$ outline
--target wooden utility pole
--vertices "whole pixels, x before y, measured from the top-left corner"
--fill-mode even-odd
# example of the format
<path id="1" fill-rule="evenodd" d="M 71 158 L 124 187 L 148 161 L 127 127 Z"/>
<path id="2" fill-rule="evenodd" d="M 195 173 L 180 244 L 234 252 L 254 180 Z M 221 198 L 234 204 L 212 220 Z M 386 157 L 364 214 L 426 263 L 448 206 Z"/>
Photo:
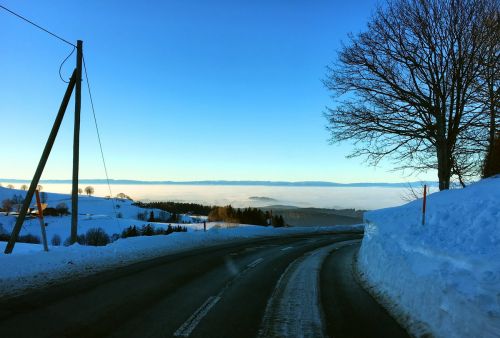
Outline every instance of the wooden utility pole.
<path id="1" fill-rule="evenodd" d="M 47 141 L 37 168 L 27 193 L 26 194 L 24 201 L 9 240 L 7 244 L 4 253 L 9 254 L 12 252 L 23 223 L 34 194 L 47 161 L 59 129 L 76 82 L 76 68 L 72 75 L 67 88 L 50 134 Z"/>
<path id="2" fill-rule="evenodd" d="M 79 150 L 80 128 L 81 97 L 82 72 L 83 43 L 80 39 L 77 43 L 76 78 L 75 91 L 75 108 L 74 131 L 73 154 L 73 164 L 72 187 L 72 205 L 71 236 L 70 240 L 71 244 L 75 243 L 77 240 L 78 214 L 78 194 L 79 172 Z"/>
<path id="3" fill-rule="evenodd" d="M 43 214 L 43 210 L 39 195 L 39 191 L 38 188 L 35 192 L 37 206 L 38 212 L 38 216 L 40 223 L 41 228 L 42 240 L 44 248 L 44 251 L 49 252 L 48 247 L 44 221 Z"/>

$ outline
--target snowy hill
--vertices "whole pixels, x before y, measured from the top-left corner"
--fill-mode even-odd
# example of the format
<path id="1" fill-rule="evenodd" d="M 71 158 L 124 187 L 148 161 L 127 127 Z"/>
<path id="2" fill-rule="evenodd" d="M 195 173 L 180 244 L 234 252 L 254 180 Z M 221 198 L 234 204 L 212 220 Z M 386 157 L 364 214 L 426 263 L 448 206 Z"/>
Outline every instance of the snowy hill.
<path id="1" fill-rule="evenodd" d="M 122 199 L 110 199 L 99 197 L 80 195 L 79 198 L 78 234 L 85 234 L 88 229 L 100 227 L 104 229 L 109 235 L 120 234 L 122 230 L 131 225 L 141 226 L 150 222 L 142 221 L 138 219 L 138 214 L 145 212 L 147 216 L 153 210 L 155 217 L 159 215 L 160 210 L 156 209 L 144 209 L 133 205 L 133 201 Z M 44 220 L 47 225 L 46 229 L 48 241 L 56 234 L 60 236 L 64 241 L 70 234 L 71 215 L 64 216 L 45 216 Z M 71 207 L 71 196 L 67 194 L 52 193 L 43 193 L 46 197 L 46 202 L 49 207 L 55 208 L 58 204 L 63 203 L 70 209 Z M 24 223 L 20 235 L 24 235 L 31 234 L 40 237 L 41 232 L 38 219 L 31 218 L 27 218 Z M 0 234 L 4 233 L 10 234 L 17 218 L 12 215 L 7 215 L 4 213 L 0 213 Z M 16 195 L 20 196 L 24 199 L 26 191 L 11 189 L 0 187 L 0 203 L 6 199 L 11 199 Z M 35 197 L 30 205 L 35 209 Z M 190 217 L 184 216 L 187 221 L 192 221 Z M 15 205 L 12 211 L 16 211 Z M 3 251 L 3 244 L 0 249 Z"/>
<path id="2" fill-rule="evenodd" d="M 400 318 L 410 319 L 409 330 L 417 336 L 430 332 L 437 337 L 500 337 L 500 175 L 471 185 L 464 189 L 443 191 L 428 196 L 426 221 L 425 226 L 421 224 L 422 200 L 417 200 L 399 207 L 378 210 L 365 213 L 366 229 L 358 260 L 359 268 L 366 282 L 375 289 L 378 296 L 390 305 Z"/>

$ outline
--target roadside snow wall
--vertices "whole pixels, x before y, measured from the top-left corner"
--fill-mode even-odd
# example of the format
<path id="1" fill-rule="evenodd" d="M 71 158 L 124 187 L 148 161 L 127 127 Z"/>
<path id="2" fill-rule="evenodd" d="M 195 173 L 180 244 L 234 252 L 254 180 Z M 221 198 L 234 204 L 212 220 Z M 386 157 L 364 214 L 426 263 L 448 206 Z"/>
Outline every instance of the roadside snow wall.
<path id="1" fill-rule="evenodd" d="M 500 337 L 500 175 L 471 185 L 463 189 L 444 191 L 428 195 L 426 223 L 423 227 L 421 221 L 422 200 L 417 200 L 399 207 L 376 210 L 365 214 L 365 233 L 358 259 L 358 266 L 363 278 L 375 291 L 380 298 L 391 304 L 392 312 L 407 322 L 409 331 L 417 337 L 429 333 L 437 337 Z"/>

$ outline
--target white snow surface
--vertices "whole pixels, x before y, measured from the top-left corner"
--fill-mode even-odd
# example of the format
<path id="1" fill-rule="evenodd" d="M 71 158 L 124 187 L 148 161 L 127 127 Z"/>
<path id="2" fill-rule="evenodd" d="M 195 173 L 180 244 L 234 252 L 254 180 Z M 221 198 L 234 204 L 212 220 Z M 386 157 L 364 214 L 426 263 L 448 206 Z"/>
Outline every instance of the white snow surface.
<path id="1" fill-rule="evenodd" d="M 392 311 L 405 320 L 411 333 L 418 337 L 428 332 L 437 337 L 500 337 L 500 175 L 492 178 L 482 180 L 463 189 L 443 191 L 429 195 L 427 200 L 426 223 L 422 226 L 422 200 L 417 200 L 399 207 L 376 210 L 365 214 L 365 233 L 358 259 L 358 266 L 365 280 L 375 289 L 378 296 L 392 305 Z"/>
<path id="2" fill-rule="evenodd" d="M 273 236 L 286 236 L 294 234 L 324 232 L 362 231 L 364 225 L 350 226 L 277 228 L 217 222 L 206 222 L 208 231 L 203 232 L 203 222 L 207 218 L 185 215 L 181 215 L 181 220 L 188 223 L 179 224 L 187 228 L 188 232 L 176 232 L 169 235 L 144 236 L 121 239 L 102 247 L 84 246 L 76 244 L 68 247 L 50 245 L 53 235 L 59 235 L 63 241 L 70 235 L 71 216 L 53 217 L 45 217 L 47 237 L 49 242 L 49 252 L 44 252 L 41 244 L 16 243 L 12 254 L 3 254 L 7 242 L 0 242 L 0 297 L 13 295 L 43 286 L 117 267 L 173 253 L 245 239 Z M 163 223 L 140 221 L 136 218 L 138 213 L 154 211 L 156 218 L 161 210 L 153 209 L 143 209 L 133 205 L 131 201 L 79 196 L 79 221 L 78 234 L 85 234 L 89 228 L 100 227 L 110 235 L 119 234 L 130 225 L 142 226 L 150 223 L 157 228 L 166 228 L 169 223 Z M 10 234 L 15 223 L 15 216 L 0 212 L 0 233 Z M 32 234 L 40 237 L 40 225 L 38 219 L 34 218 L 24 222 L 20 235 Z M 51 193 L 47 193 L 49 206 L 53 207 L 62 201 L 71 206 L 69 195 Z M 24 196 L 26 192 L 0 187 L 0 202 L 16 194 Z M 122 218 L 115 218 L 115 212 L 122 212 Z M 121 206 L 114 210 L 113 203 Z"/>

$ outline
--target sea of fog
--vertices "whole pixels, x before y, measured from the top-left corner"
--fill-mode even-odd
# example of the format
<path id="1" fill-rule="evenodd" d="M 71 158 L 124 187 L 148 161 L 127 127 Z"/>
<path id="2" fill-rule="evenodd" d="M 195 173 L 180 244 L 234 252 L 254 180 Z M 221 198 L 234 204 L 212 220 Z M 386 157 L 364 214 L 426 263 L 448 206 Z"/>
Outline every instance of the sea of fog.
<path id="1" fill-rule="evenodd" d="M 380 187 L 296 187 L 274 186 L 235 186 L 213 185 L 149 185 L 131 184 L 127 185 L 111 184 L 112 194 L 125 193 L 135 200 L 152 201 L 169 201 L 190 202 L 213 205 L 226 205 L 230 204 L 236 207 L 259 207 L 273 205 L 289 205 L 301 207 L 336 208 L 375 209 L 400 205 L 405 203 L 404 196 L 408 195 L 408 188 Z M 71 193 L 71 184 L 54 184 L 44 183 L 42 191 L 62 193 Z M 95 190 L 95 196 L 105 196 L 110 194 L 107 184 L 92 184 Z M 21 183 L 14 183 L 15 188 L 19 188 Z M 2 182 L 5 187 L 7 182 Z"/>

